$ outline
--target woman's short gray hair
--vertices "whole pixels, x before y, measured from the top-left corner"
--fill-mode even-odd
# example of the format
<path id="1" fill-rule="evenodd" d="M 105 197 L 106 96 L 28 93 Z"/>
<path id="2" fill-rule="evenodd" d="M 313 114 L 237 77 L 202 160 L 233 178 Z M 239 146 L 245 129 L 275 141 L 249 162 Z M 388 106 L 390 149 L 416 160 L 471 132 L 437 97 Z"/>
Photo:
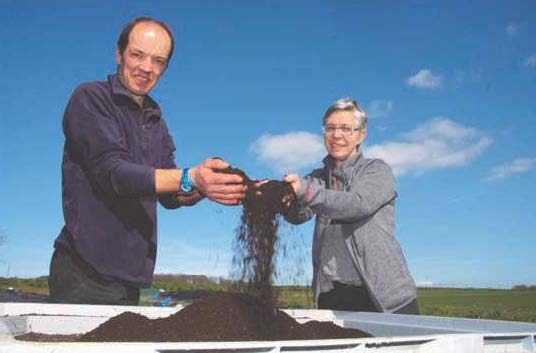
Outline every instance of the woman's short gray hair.
<path id="1" fill-rule="evenodd" d="M 345 98 L 338 100 L 329 107 L 326 111 L 323 117 L 323 124 L 324 126 L 329 116 L 333 113 L 339 111 L 348 111 L 353 112 L 357 120 L 359 128 L 367 128 L 367 118 L 365 113 L 363 109 L 359 105 L 355 99 L 351 98 Z"/>

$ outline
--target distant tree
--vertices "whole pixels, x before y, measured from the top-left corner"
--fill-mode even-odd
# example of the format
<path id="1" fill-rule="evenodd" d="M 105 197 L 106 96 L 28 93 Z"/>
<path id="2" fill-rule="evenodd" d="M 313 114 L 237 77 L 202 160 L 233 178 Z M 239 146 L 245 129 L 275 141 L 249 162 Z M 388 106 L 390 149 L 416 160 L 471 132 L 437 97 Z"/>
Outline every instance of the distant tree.
<path id="1" fill-rule="evenodd" d="M 511 288 L 514 290 L 536 290 L 536 285 L 528 285 L 522 284 L 520 285 L 515 285 Z"/>

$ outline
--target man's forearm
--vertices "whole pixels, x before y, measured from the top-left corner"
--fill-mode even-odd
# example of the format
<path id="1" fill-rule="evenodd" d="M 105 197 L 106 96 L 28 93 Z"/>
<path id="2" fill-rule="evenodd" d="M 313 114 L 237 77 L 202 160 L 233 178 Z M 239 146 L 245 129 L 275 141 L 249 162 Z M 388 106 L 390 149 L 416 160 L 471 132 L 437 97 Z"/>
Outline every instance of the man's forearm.
<path id="1" fill-rule="evenodd" d="M 170 193 L 176 192 L 180 191 L 180 186 L 182 175 L 183 169 L 155 169 L 155 189 L 157 194 Z M 191 180 L 194 174 L 195 176 L 196 168 L 190 168 L 189 173 Z"/>
<path id="2" fill-rule="evenodd" d="M 189 168 L 189 178 L 194 187 L 203 195 L 213 201 L 227 205 L 237 205 L 244 198 L 247 187 L 243 184 L 243 180 L 239 175 L 226 173 L 222 171 L 229 167 L 228 163 L 220 159 L 211 158 L 207 160 L 195 167 Z M 154 173 L 155 179 L 155 189 L 157 194 L 178 192 L 180 188 L 183 170 L 179 169 L 156 169 Z"/>

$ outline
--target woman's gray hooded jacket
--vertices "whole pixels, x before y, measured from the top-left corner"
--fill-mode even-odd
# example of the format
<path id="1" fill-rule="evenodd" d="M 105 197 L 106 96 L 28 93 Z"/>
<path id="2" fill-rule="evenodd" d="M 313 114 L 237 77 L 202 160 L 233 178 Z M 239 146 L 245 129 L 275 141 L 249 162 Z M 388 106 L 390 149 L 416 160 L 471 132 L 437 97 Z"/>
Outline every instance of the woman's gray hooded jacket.
<path id="1" fill-rule="evenodd" d="M 416 298 L 415 284 L 410 274 L 402 251 L 394 236 L 395 226 L 395 201 L 396 197 L 395 182 L 391 169 L 382 159 L 365 159 L 360 152 L 336 169 L 333 160 L 329 155 L 324 160 L 324 168 L 315 170 L 300 182 L 302 186 L 296 201 L 284 217 L 293 224 L 303 223 L 316 215 L 316 219 L 313 246 L 313 287 L 316 305 L 321 290 L 319 280 L 321 268 L 320 261 L 324 237 L 335 235 L 335 231 L 343 234 L 336 234 L 343 237 L 352 262 L 360 276 L 360 281 L 367 289 L 378 310 L 382 312 L 392 312 L 406 305 Z M 342 182 L 342 191 L 331 190 L 325 185 L 330 185 L 333 176 Z"/>

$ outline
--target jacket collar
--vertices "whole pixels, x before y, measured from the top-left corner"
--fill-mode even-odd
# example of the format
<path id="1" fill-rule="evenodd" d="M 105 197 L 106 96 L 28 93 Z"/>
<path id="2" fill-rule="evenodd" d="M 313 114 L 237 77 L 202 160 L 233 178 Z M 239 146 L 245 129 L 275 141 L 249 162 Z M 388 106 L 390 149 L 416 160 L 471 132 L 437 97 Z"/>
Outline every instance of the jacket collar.
<path id="1" fill-rule="evenodd" d="M 126 98 L 130 101 L 137 105 L 138 104 L 134 99 L 131 94 L 124 86 L 121 82 L 117 74 L 113 74 L 108 76 L 108 82 L 110 86 L 113 95 L 120 96 Z M 143 103 L 144 107 L 143 108 L 146 114 L 157 118 L 161 118 L 162 114 L 161 110 L 157 102 L 148 95 L 146 95 Z"/>
<path id="2" fill-rule="evenodd" d="M 354 167 L 364 158 L 362 152 L 359 150 L 357 154 L 351 157 L 345 162 L 341 165 L 337 167 L 335 165 L 335 160 L 328 154 L 323 160 L 325 167 L 330 171 L 332 175 L 337 176 L 342 176 L 347 174 L 347 172 L 354 170 Z"/>

